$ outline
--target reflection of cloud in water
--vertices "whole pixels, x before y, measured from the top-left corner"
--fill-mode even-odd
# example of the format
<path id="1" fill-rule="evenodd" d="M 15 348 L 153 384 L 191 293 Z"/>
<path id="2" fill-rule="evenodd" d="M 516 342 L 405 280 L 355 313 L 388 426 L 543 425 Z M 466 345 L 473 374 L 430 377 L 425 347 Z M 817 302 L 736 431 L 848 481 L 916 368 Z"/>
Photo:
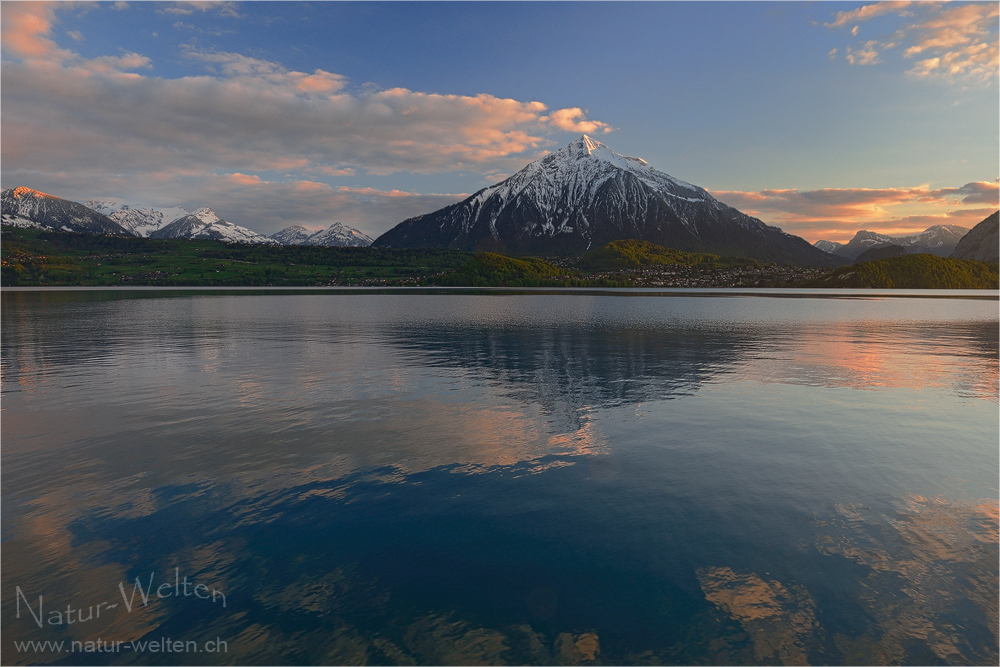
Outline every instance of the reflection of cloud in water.
<path id="1" fill-rule="evenodd" d="M 953 503 L 940 499 L 911 498 L 894 517 L 873 517 L 863 506 L 841 505 L 818 544 L 824 553 L 846 557 L 871 569 L 861 585 L 865 591 L 862 601 L 879 629 L 877 658 L 893 662 L 934 659 L 950 663 L 997 664 L 998 583 L 997 500 L 973 504 Z M 867 638 L 850 638 L 842 635 L 834 639 L 847 655 L 871 643 Z M 993 637 L 991 643 L 982 645 L 971 642 L 970 625 Z M 914 642 L 925 645 L 931 654 L 911 656 L 906 653 Z M 965 620 L 956 628 L 955 620 Z"/>
<path id="2" fill-rule="evenodd" d="M 746 374 L 751 378 L 767 382 L 864 389 L 895 388 L 923 389 L 933 387 L 949 388 L 958 395 L 996 401 L 998 388 L 998 338 L 1000 331 L 996 321 L 935 322 L 927 321 L 847 321 L 822 323 L 821 327 L 807 323 L 797 328 L 793 336 L 767 350 L 746 367 Z"/>
<path id="3" fill-rule="evenodd" d="M 699 569 L 698 578 L 707 599 L 738 621 L 750 637 L 755 662 L 769 664 L 775 660 L 784 665 L 808 664 L 808 651 L 813 642 L 813 633 L 816 627 L 815 606 L 810 596 L 798 587 L 787 587 L 774 580 L 765 580 L 753 573 L 745 574 L 737 573 L 726 566 Z"/>
<path id="4" fill-rule="evenodd" d="M 738 573 L 727 567 L 700 568 L 697 575 L 706 599 L 742 626 L 752 647 L 754 659 L 758 663 L 807 664 L 810 651 L 822 650 L 823 644 L 832 641 L 833 654 L 826 653 L 823 661 L 842 664 L 997 664 L 998 587 L 997 502 L 961 503 L 915 497 L 906 501 L 894 517 L 880 516 L 859 505 L 838 505 L 835 516 L 819 523 L 823 531 L 816 546 L 822 554 L 846 558 L 865 567 L 868 573 L 861 580 L 860 604 L 868 618 L 868 628 L 858 635 L 835 631 L 832 637 L 817 623 L 816 604 L 801 585 L 782 583 L 751 572 Z M 724 645 L 718 658 L 730 654 L 734 644 Z M 989 641 L 976 641 L 989 635 Z"/>
<path id="5" fill-rule="evenodd" d="M 124 641 L 139 639 L 156 629 L 166 616 L 163 607 L 138 605 L 127 614 L 122 606 L 118 584 L 123 581 L 129 591 L 128 572 L 124 564 L 104 561 L 103 555 L 110 545 L 102 539 L 81 541 L 69 530 L 69 523 L 79 516 L 79 500 L 62 489 L 43 494 L 31 503 L 36 510 L 20 517 L 15 531 L 5 532 L 3 547 L 3 572 L 4 664 L 50 663 L 63 657 L 50 651 L 36 652 L 12 652 L 12 641 L 37 640 L 95 641 L 100 638 Z M 41 613 L 44 628 L 39 628 L 16 594 L 18 586 L 35 614 Z M 100 603 L 119 603 L 113 610 Z M 61 612 L 61 617 L 52 616 L 53 612 Z M 67 604 L 73 611 L 67 615 Z"/>

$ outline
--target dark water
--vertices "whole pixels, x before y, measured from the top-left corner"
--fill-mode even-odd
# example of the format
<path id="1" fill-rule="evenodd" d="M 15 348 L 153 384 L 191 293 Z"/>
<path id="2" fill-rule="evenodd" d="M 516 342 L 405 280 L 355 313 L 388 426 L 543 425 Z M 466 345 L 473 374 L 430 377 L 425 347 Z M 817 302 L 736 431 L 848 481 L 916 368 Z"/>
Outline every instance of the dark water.
<path id="1" fill-rule="evenodd" d="M 4 292 L 2 318 L 2 663 L 305 664 L 997 664 L 998 307 L 995 298 L 626 296 L 527 294 L 238 294 L 96 292 Z M 24 640 L 66 642 L 31 647 Z"/>

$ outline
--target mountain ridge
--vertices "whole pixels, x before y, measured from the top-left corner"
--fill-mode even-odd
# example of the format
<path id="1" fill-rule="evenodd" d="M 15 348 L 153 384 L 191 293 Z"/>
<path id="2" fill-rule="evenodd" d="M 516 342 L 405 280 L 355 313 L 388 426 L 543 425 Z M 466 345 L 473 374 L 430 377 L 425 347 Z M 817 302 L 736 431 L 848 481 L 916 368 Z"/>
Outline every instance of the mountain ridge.
<path id="1" fill-rule="evenodd" d="M 869 250 L 895 245 L 905 247 L 907 254 L 932 254 L 943 257 L 949 257 L 959 242 L 970 230 L 957 225 L 934 225 L 918 233 L 900 236 L 894 236 L 860 229 L 847 244 L 837 244 L 827 241 L 817 241 L 814 245 L 830 253 L 850 261 L 856 261 L 861 254 Z M 832 250 L 825 250 L 825 247 L 836 245 Z"/>
<path id="2" fill-rule="evenodd" d="M 107 216 L 81 204 L 23 186 L 3 190 L 0 194 L 0 209 L 3 223 L 23 227 L 37 227 L 62 231 L 102 233 L 116 235 L 132 235 L 129 231 Z"/>
<path id="3" fill-rule="evenodd" d="M 993 262 L 1000 262 L 1000 211 L 996 211 L 971 229 L 958 243 L 950 258 Z"/>
<path id="4" fill-rule="evenodd" d="M 268 237 L 286 245 L 306 245 L 336 247 L 366 247 L 372 245 L 373 239 L 359 230 L 339 222 L 334 222 L 328 228 L 313 232 L 299 225 L 289 226 Z"/>

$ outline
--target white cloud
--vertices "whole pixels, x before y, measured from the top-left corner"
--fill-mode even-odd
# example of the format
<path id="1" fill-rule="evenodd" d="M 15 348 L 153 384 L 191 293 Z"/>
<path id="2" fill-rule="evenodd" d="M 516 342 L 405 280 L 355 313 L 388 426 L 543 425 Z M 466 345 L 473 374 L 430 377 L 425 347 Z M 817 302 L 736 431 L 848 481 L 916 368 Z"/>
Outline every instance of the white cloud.
<path id="1" fill-rule="evenodd" d="M 197 1 L 184 1 L 168 3 L 160 10 L 164 13 L 178 15 L 190 15 L 197 11 L 203 12 L 215 11 L 218 15 L 239 18 L 240 16 L 236 10 L 236 2 L 208 0 L 199 0 Z"/>

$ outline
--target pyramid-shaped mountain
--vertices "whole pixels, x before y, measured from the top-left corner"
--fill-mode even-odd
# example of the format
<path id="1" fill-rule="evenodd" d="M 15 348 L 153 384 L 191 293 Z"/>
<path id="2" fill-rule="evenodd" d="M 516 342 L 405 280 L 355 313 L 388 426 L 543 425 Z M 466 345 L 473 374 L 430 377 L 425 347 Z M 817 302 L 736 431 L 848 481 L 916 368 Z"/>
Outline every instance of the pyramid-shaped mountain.
<path id="1" fill-rule="evenodd" d="M 829 266 L 839 261 L 803 240 L 717 201 L 707 191 L 652 168 L 642 159 L 622 156 L 586 135 L 565 147 L 529 165 L 501 183 L 483 189 L 462 202 L 402 222 L 375 240 L 374 246 L 401 248 L 406 247 L 447 248 L 515 254 L 576 255 L 619 238 L 643 240 L 682 250 L 751 257 L 759 260 L 802 265 Z"/>

